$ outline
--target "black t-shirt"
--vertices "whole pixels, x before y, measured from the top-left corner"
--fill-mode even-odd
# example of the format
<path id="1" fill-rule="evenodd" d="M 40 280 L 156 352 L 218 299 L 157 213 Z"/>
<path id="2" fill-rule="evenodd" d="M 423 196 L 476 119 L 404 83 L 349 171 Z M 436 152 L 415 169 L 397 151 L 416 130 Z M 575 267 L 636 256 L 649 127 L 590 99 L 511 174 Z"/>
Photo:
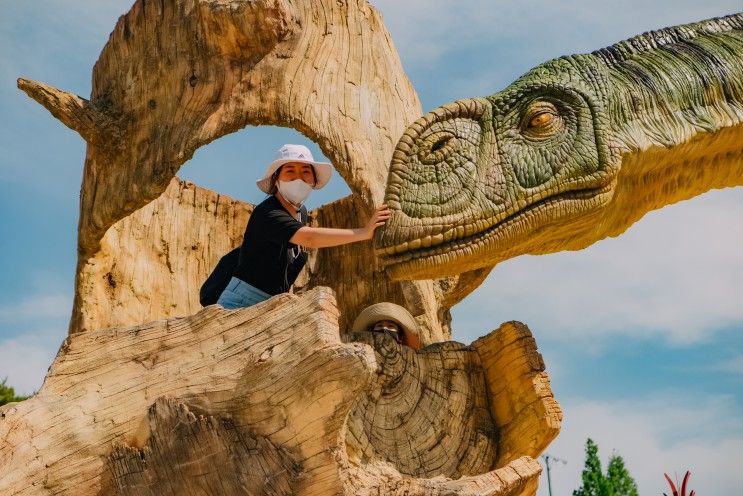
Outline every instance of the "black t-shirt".
<path id="1" fill-rule="evenodd" d="M 259 289 L 271 295 L 287 292 L 296 279 L 307 260 L 307 253 L 298 246 L 288 241 L 304 224 L 287 212 L 277 198 L 273 195 L 256 206 L 248 221 L 240 251 L 238 264 L 233 275 Z M 300 217 L 306 222 L 307 214 L 304 205 Z"/>

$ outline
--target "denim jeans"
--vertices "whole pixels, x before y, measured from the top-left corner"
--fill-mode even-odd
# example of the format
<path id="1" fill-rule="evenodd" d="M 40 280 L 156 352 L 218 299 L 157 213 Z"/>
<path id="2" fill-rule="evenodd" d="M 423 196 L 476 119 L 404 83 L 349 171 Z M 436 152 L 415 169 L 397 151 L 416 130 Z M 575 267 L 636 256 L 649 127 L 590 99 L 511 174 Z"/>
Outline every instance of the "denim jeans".
<path id="1" fill-rule="evenodd" d="M 272 296 L 233 276 L 216 303 L 227 309 L 232 309 L 248 307 L 269 299 Z"/>

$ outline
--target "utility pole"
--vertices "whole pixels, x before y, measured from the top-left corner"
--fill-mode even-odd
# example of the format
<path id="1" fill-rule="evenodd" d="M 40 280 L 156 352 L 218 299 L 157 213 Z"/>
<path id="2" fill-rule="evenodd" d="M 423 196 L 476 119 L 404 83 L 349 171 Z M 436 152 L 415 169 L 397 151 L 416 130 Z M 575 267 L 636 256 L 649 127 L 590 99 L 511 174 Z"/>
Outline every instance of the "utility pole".
<path id="1" fill-rule="evenodd" d="M 549 496 L 552 496 L 551 482 L 550 471 L 550 461 L 561 462 L 566 465 L 567 461 L 566 460 L 555 457 L 548 454 L 542 456 L 545 462 L 547 472 L 548 486 Z"/>

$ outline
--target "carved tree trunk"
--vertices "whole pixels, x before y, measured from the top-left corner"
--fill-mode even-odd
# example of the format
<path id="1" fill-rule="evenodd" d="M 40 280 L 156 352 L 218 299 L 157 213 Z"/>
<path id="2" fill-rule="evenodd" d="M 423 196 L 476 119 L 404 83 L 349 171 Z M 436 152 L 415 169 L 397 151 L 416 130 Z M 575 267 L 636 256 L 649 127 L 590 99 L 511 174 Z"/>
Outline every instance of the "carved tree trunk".
<path id="1" fill-rule="evenodd" d="M 89 101 L 39 83 L 20 79 L 20 87 L 88 141 L 81 196 L 76 287 L 70 332 L 141 323 L 150 319 L 191 314 L 196 308 L 198 288 L 220 256 L 238 244 L 248 218 L 238 214 L 251 208 L 212 192 L 196 189 L 194 196 L 173 192 L 176 171 L 200 146 L 249 125 L 291 126 L 317 142 L 351 189 L 352 196 L 312 213 L 323 227 L 362 226 L 374 206 L 382 201 L 390 156 L 405 127 L 422 113 L 419 102 L 378 13 L 365 2 L 255 0 L 230 3 L 216 0 L 173 0 L 164 2 L 137 1 L 126 15 L 120 18 L 93 71 L 93 90 Z M 340 293 L 342 329 L 366 305 L 387 299 L 407 307 L 422 325 L 425 344 L 450 337 L 448 309 L 468 293 L 449 280 L 443 286 L 434 282 L 393 282 L 377 268 L 370 243 L 357 243 L 350 246 L 321 250 L 305 285 L 309 288 L 323 283 Z M 187 275 L 174 267 L 190 267 Z M 141 208 L 153 201 L 152 211 Z M 479 282 L 489 271 L 480 271 Z"/>
<path id="2" fill-rule="evenodd" d="M 180 180 L 174 175 L 199 147 L 248 125 L 291 126 L 318 143 L 352 191 L 352 195 L 311 212 L 311 224 L 334 227 L 359 227 L 382 199 L 390 156 L 405 126 L 422 113 L 379 14 L 364 1 L 300 0 L 167 0 L 160 2 L 140 0 L 119 20 L 94 69 L 90 100 L 23 78 L 18 86 L 88 141 L 81 196 L 75 296 L 69 335 L 38 394 L 32 399 L 0 408 L 0 494 L 455 494 L 534 495 L 540 467 L 534 459 L 557 434 L 561 415 L 533 340 L 525 328 L 511 323 L 469 346 L 452 343 L 431 345 L 417 353 L 376 337 L 348 334 L 348 323 L 368 304 L 391 300 L 408 308 L 421 326 L 424 345 L 450 339 L 450 308 L 480 284 L 487 269 L 441 280 L 393 282 L 377 265 L 369 242 L 315 252 L 297 283 L 299 295 L 280 295 L 256 307 L 232 312 L 215 307 L 199 310 L 198 289 L 220 257 L 240 242 L 252 206 Z"/>
<path id="3" fill-rule="evenodd" d="M 189 317 L 163 320 L 139 326 L 76 333 L 66 339 L 39 393 L 30 399 L 0 407 L 0 494 L 7 495 L 234 495 L 240 494 L 315 495 L 485 495 L 510 496 L 533 494 L 541 468 L 534 458 L 557 435 L 560 415 L 530 333 L 523 325 L 507 324 L 470 346 L 450 342 L 433 345 L 419 351 L 399 346 L 385 335 L 362 333 L 346 336 L 351 342 L 341 343 L 336 302 L 329 289 L 317 287 L 301 296 L 285 294 L 249 308 L 231 311 L 213 305 Z"/>

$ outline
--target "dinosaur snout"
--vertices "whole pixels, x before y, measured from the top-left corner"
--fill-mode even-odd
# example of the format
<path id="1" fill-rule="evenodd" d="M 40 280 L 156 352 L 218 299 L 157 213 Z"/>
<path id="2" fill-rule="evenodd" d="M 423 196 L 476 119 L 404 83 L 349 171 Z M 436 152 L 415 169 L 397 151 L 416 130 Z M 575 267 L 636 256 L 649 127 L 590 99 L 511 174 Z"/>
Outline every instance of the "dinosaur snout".
<path id="1" fill-rule="evenodd" d="M 413 219 L 439 218 L 465 211 L 472 202 L 476 187 L 477 165 L 482 148 L 484 125 L 483 115 L 489 112 L 487 101 L 479 99 L 468 99 L 454 102 L 441 107 L 425 115 L 409 126 L 397 145 L 391 164 L 386 195 L 386 201 L 393 210 Z"/>

